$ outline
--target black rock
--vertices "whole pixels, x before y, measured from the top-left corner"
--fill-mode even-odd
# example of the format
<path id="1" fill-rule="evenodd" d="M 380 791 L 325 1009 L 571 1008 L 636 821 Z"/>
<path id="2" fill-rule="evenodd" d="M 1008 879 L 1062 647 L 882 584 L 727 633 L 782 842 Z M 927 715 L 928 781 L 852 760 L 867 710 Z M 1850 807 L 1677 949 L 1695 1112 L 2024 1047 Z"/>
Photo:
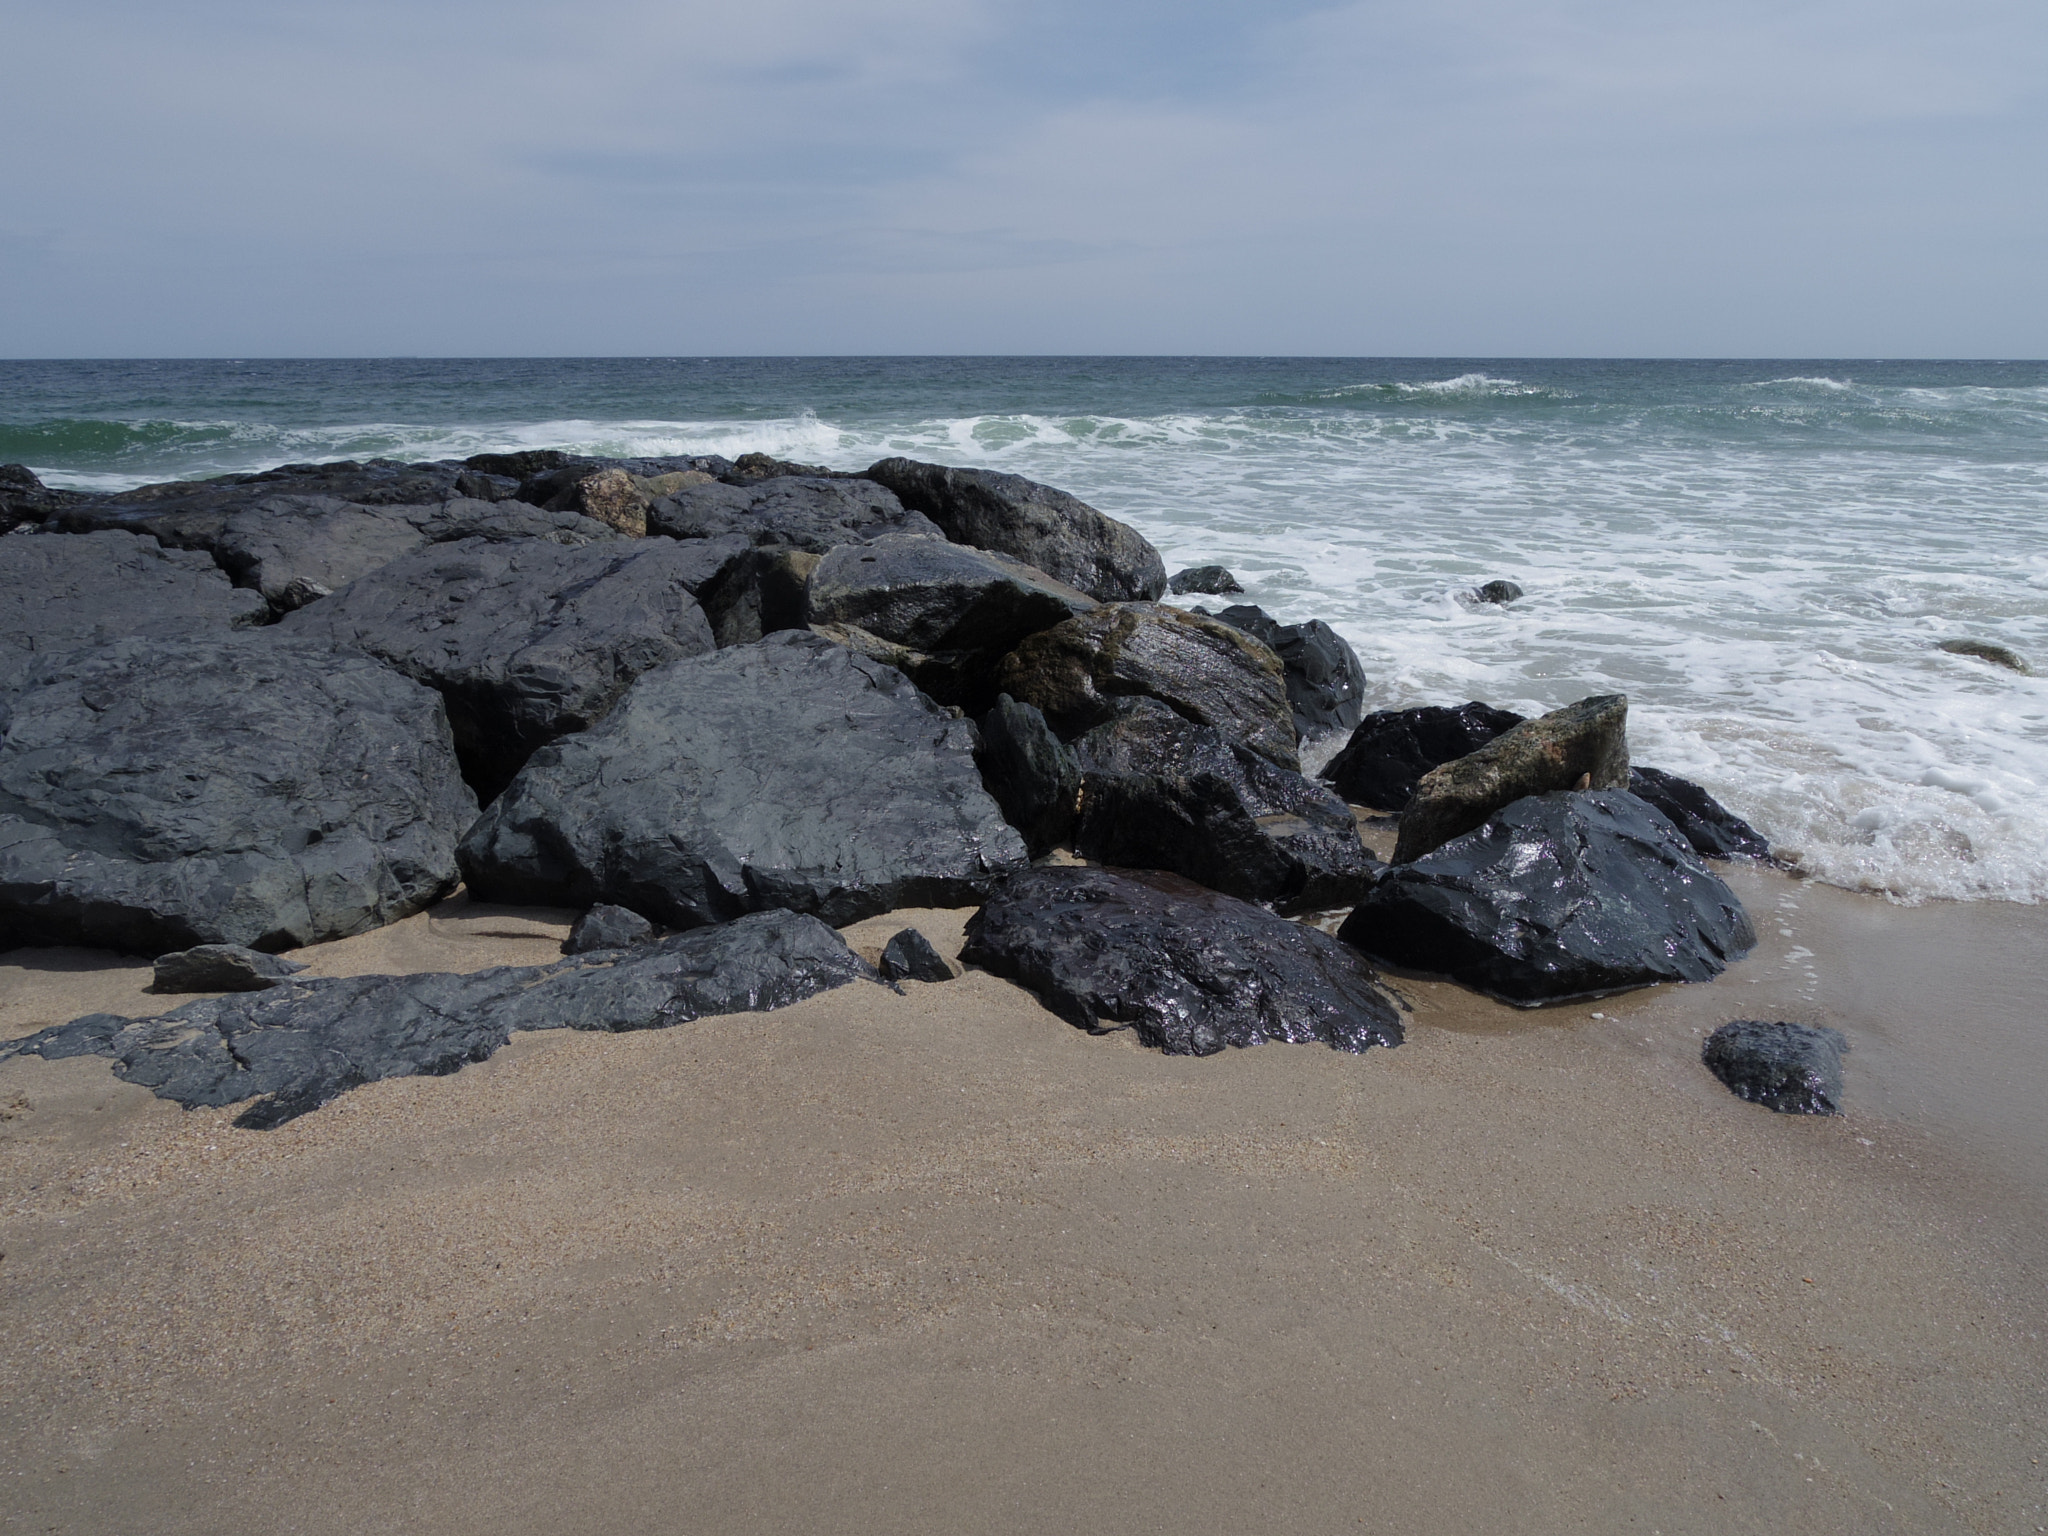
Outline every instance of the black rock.
<path id="1" fill-rule="evenodd" d="M 628 948 L 654 940 L 658 931 L 649 921 L 635 912 L 619 906 L 601 903 L 591 907 L 576 921 L 563 947 L 565 953 L 574 955 L 597 950 Z"/>
<path id="2" fill-rule="evenodd" d="M 980 743 L 976 754 L 984 785 L 997 802 L 1006 820 L 1022 835 L 1032 856 L 1037 857 L 1068 841 L 1081 788 L 1081 772 L 1073 750 L 1060 741 L 1037 708 L 1000 695 L 994 708 L 980 718 Z"/>
<path id="3" fill-rule="evenodd" d="M 893 936 L 883 950 L 879 970 L 883 979 L 892 982 L 909 979 L 924 982 L 943 982 L 953 978 L 953 970 L 924 935 L 916 929 L 906 929 Z"/>
<path id="4" fill-rule="evenodd" d="M 485 799 L 500 791 L 536 747 L 601 720 L 636 676 L 657 665 L 714 650 L 713 634 L 692 593 L 738 550 L 736 542 L 721 545 L 638 539 L 570 548 L 532 539 L 504 542 L 475 538 L 430 546 L 402 557 L 280 621 L 279 632 L 373 655 L 443 694 L 465 774 Z"/>
<path id="5" fill-rule="evenodd" d="M 824 924 L 792 913 L 765 913 L 634 948 L 579 956 L 541 967 L 504 967 L 467 975 L 425 974 L 289 980 L 268 990 L 188 1004 L 163 1017 L 137 1020 L 95 1014 L 0 1047 L 0 1057 L 29 1053 L 51 1059 L 86 1054 L 113 1056 L 116 1075 L 189 1108 L 260 1100 L 234 1122 L 242 1128 L 268 1129 L 309 1111 L 364 1083 L 402 1076 L 446 1075 L 492 1055 L 515 1031 L 560 1028 L 616 1032 L 670 1027 L 713 1014 L 772 1010 L 876 973 Z"/>
<path id="6" fill-rule="evenodd" d="M 1038 707 L 1062 736 L 1073 737 L 1115 716 L 1118 700 L 1139 697 L 1155 698 L 1195 723 L 1212 726 L 1285 768 L 1299 768 L 1297 738 L 1280 658 L 1257 637 L 1212 617 L 1153 603 L 1115 603 L 1102 606 L 1027 638 L 1001 663 L 997 685 L 1012 697 Z"/>
<path id="7" fill-rule="evenodd" d="M 791 477 L 816 478 L 859 478 L 853 472 L 837 471 L 824 467 L 783 460 L 767 453 L 755 452 L 741 455 L 717 477 L 730 484 L 745 485 L 771 479 Z"/>
<path id="8" fill-rule="evenodd" d="M 756 547 L 798 549 L 822 555 L 842 544 L 867 542 L 888 533 L 915 533 L 939 539 L 940 531 L 924 516 L 906 509 L 889 490 L 861 478 L 779 477 L 737 486 L 718 482 L 686 487 L 654 501 L 647 511 L 648 531 L 682 539 L 704 539 L 739 533 Z"/>
<path id="9" fill-rule="evenodd" d="M 151 991 L 158 993 L 239 992 L 263 990 L 306 969 L 304 963 L 232 944 L 201 946 L 156 957 Z"/>
<path id="10" fill-rule="evenodd" d="M 1715 1030 L 1702 1045 L 1702 1061 L 1739 1098 L 1764 1105 L 1777 1113 L 1837 1115 L 1843 1090 L 1841 1056 L 1850 1049 L 1846 1039 L 1838 1030 L 1790 1022 L 1734 1021 Z"/>
<path id="11" fill-rule="evenodd" d="M 1098 1032 L 1132 1027 L 1143 1044 L 1174 1054 L 1210 1055 L 1230 1046 L 1318 1040 L 1348 1052 L 1402 1042 L 1398 1011 L 1358 953 L 1316 930 L 1165 873 L 1135 873 L 1098 868 L 1048 867 L 1020 873 L 1001 883 L 969 923 L 962 959 L 1033 990 L 1050 1010 L 1078 1027 Z"/>
<path id="12" fill-rule="evenodd" d="M 273 951 L 359 933 L 416 912 L 454 886 L 454 842 L 475 817 L 476 801 L 460 777 L 440 696 L 375 662 L 263 631 L 204 641 L 127 640 L 31 659 L 0 686 L 0 927 L 14 943 L 96 945 L 153 956 L 201 944 L 232 943 Z"/>
<path id="13" fill-rule="evenodd" d="M 986 470 L 954 468 L 893 457 L 870 466 L 864 477 L 890 489 L 904 506 L 925 515 L 955 542 L 1009 555 L 1100 601 L 1155 600 L 1166 591 L 1166 574 L 1158 551 L 1133 529 L 1066 493 L 1015 475 Z"/>
<path id="14" fill-rule="evenodd" d="M 269 609 L 256 594 L 236 590 L 204 554 L 162 549 L 154 538 L 118 532 L 103 532 L 74 537 L 16 536 L 0 538 L 0 678 L 33 655 L 101 645 L 121 638 L 162 639 L 201 638 L 268 622 Z"/>
<path id="15" fill-rule="evenodd" d="M 1413 796 L 1420 778 L 1431 769 L 1469 754 L 1524 720 L 1524 716 L 1475 701 L 1455 707 L 1437 706 L 1378 712 L 1362 718 L 1346 745 L 1320 774 L 1346 801 L 1382 811 L 1399 812 Z"/>
<path id="16" fill-rule="evenodd" d="M 776 631 L 804 628 L 807 585 L 811 574 L 823 557 L 811 551 L 788 548 L 755 548 L 748 544 L 713 580 L 698 590 L 698 596 L 720 647 L 750 644 Z M 741 535 L 726 535 L 715 544 L 745 544 Z"/>
<path id="17" fill-rule="evenodd" d="M 40 524 L 67 507 L 88 499 L 81 493 L 46 487 L 27 466 L 19 464 L 0 465 L 0 536 L 26 524 Z"/>
<path id="18" fill-rule="evenodd" d="M 1232 572 L 1220 565 L 1210 565 L 1181 570 L 1169 579 L 1169 590 L 1176 595 L 1194 594 L 1219 595 L 1239 593 L 1244 590 Z"/>
<path id="19" fill-rule="evenodd" d="M 1725 809 L 1700 785 L 1657 769 L 1637 766 L 1630 770 L 1629 790 L 1658 810 L 1677 827 L 1697 852 L 1712 859 L 1740 856 L 1762 859 L 1770 857 L 1770 843 L 1748 823 Z"/>
<path id="20" fill-rule="evenodd" d="M 1353 649 L 1324 622 L 1313 620 L 1295 625 L 1281 625 L 1254 605 L 1237 605 L 1224 609 L 1214 617 L 1257 636 L 1279 655 L 1285 671 L 1285 685 L 1298 735 L 1308 739 L 1355 727 L 1361 718 L 1365 681 L 1363 668 Z"/>
<path id="21" fill-rule="evenodd" d="M 460 857 L 469 886 L 480 898 L 567 905 L 613 902 L 680 929 L 770 907 L 815 912 L 837 926 L 905 905 L 954 906 L 977 900 L 993 878 L 1026 862 L 1024 844 L 983 788 L 973 762 L 974 728 L 923 697 L 903 675 L 803 632 L 786 632 L 697 659 L 671 663 L 641 676 L 601 725 L 540 750 L 464 839 Z"/>
<path id="22" fill-rule="evenodd" d="M 1507 605 L 1519 599 L 1524 595 L 1524 590 L 1514 582 L 1505 580 L 1492 580 L 1471 591 L 1467 596 L 1475 604 Z"/>
<path id="23" fill-rule="evenodd" d="M 1073 834 L 1074 850 L 1092 861 L 1130 868 L 1171 870 L 1209 887 L 1247 900 L 1280 903 L 1285 911 L 1351 905 L 1369 889 L 1382 866 L 1365 848 L 1349 808 L 1320 784 L 1270 763 L 1211 728 L 1188 722 L 1154 700 L 1126 700 L 1117 717 L 1082 736 L 1074 747 L 1084 773 L 1080 815 Z"/>
<path id="24" fill-rule="evenodd" d="M 1662 982 L 1707 980 L 1754 947 L 1755 933 L 1736 895 L 1703 864 L 1675 827 L 1647 804 L 1623 790 L 1551 793 L 1517 800 L 1482 825 L 1409 864 L 1391 867 L 1345 922 L 1338 936 L 1391 965 L 1446 975 L 1520 1006 Z"/>
<path id="25" fill-rule="evenodd" d="M 815 625 L 851 625 L 923 653 L 974 651 L 1001 657 L 1024 638 L 1098 606 L 1090 597 L 1011 557 L 934 539 L 891 534 L 861 545 L 844 545 L 828 553 L 809 575 L 806 622 Z"/>

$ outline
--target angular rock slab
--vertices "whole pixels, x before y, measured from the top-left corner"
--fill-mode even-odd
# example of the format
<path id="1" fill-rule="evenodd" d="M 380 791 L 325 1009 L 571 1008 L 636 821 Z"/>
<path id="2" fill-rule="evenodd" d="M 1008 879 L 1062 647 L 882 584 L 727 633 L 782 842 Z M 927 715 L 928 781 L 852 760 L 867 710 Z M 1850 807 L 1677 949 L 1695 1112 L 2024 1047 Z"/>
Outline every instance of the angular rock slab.
<path id="1" fill-rule="evenodd" d="M 19 535 L 0 539 L 0 670 L 12 668 L 34 654 L 95 646 L 123 638 L 180 639 L 219 635 L 268 622 L 269 608 L 256 594 L 236 590 L 205 554 L 163 549 L 153 537 L 119 532 L 102 532 L 73 536 Z"/>
<path id="2" fill-rule="evenodd" d="M 1471 753 L 1525 720 L 1524 716 L 1475 701 L 1457 706 L 1430 706 L 1374 713 L 1361 718 L 1345 746 L 1319 776 L 1347 801 L 1381 811 L 1400 812 L 1413 798 L 1421 778 L 1432 769 Z"/>
<path id="3" fill-rule="evenodd" d="M 715 639 L 692 593 L 736 552 L 736 546 L 626 540 L 571 548 L 536 540 L 466 539 L 423 548 L 390 563 L 279 622 L 279 632 L 369 654 L 442 693 L 465 771 L 484 797 L 501 790 L 536 747 L 602 719 L 635 677 L 657 665 L 713 651 Z"/>
<path id="4" fill-rule="evenodd" d="M 583 906 L 601 901 L 628 907 L 670 927 L 689 928 L 772 907 L 815 913 L 837 926 L 905 905 L 955 906 L 977 901 L 994 878 L 1026 862 L 1024 844 L 983 788 L 973 760 L 974 728 L 928 701 L 902 674 L 803 632 L 788 632 L 646 673 L 600 726 L 540 750 L 462 842 L 460 858 L 469 885 L 482 899 Z"/>
<path id="5" fill-rule="evenodd" d="M 1034 991 L 1053 1013 L 1096 1034 L 1131 1027 L 1142 1043 L 1172 1055 L 1211 1055 L 1229 1046 L 1318 1041 L 1349 1052 L 1402 1043 L 1400 1013 L 1358 952 L 1313 929 L 1166 873 L 1137 873 L 1100 868 L 1052 867 L 1029 870 L 1005 880 L 968 924 L 962 959 Z"/>
<path id="6" fill-rule="evenodd" d="M 1365 848 L 1350 809 L 1320 784 L 1273 765 L 1209 727 L 1186 721 L 1155 700 L 1127 700 L 1118 717 L 1080 737 L 1074 748 L 1084 773 L 1080 812 L 1073 834 L 1074 850 L 1092 861 L 1121 867 L 1168 870 L 1244 900 L 1278 903 L 1287 911 L 1352 905 L 1368 890 L 1383 867 Z"/>
<path id="7" fill-rule="evenodd" d="M 236 1119 L 237 1127 L 268 1130 L 363 1084 L 392 1077 L 447 1075 L 493 1054 L 516 1031 L 561 1028 L 614 1032 L 666 1028 L 712 1015 L 776 1009 L 856 980 L 879 979 L 833 930 L 812 918 L 777 911 L 675 936 L 628 951 L 595 952 L 539 967 L 503 967 L 467 975 L 437 973 L 288 980 L 267 990 L 192 1003 L 161 1017 L 137 1020 L 94 1014 L 0 1047 L 0 1057 L 28 1053 L 50 1059 L 95 1054 L 113 1057 L 116 1075 L 189 1108 L 261 1100 Z"/>
<path id="8" fill-rule="evenodd" d="M 1345 921 L 1338 937 L 1390 965 L 1442 974 L 1521 1007 L 1660 983 L 1705 981 L 1754 947 L 1755 932 L 1738 898 L 1701 860 L 1669 820 L 1625 790 L 1554 793 L 1517 800 L 1479 827 L 1411 863 L 1392 867 Z"/>
<path id="9" fill-rule="evenodd" d="M 1028 638 L 1006 657 L 996 679 L 1002 691 L 1041 710 L 1056 730 L 1071 738 L 1113 717 L 1120 698 L 1157 698 L 1183 717 L 1218 730 L 1284 768 L 1299 770 L 1297 738 L 1280 658 L 1258 638 L 1214 618 L 1148 602 L 1107 604 Z"/>
<path id="10" fill-rule="evenodd" d="M 1763 1105 L 1777 1113 L 1837 1115 L 1843 1091 L 1842 1056 L 1850 1050 L 1847 1039 L 1837 1030 L 1794 1023 L 1746 1020 L 1732 1022 L 1713 1031 L 1702 1046 L 1702 1062 L 1738 1098 Z"/>
<path id="11" fill-rule="evenodd" d="M 862 545 L 841 546 L 826 554 L 808 578 L 806 623 L 851 625 L 921 652 L 973 651 L 1003 655 L 1026 637 L 1098 606 L 1085 594 L 1012 557 L 942 541 L 909 535 L 887 535 Z"/>
<path id="12" fill-rule="evenodd" d="M 1476 750 L 1426 773 L 1401 817 L 1394 862 L 1407 863 L 1477 827 L 1498 810 L 1525 797 L 1576 789 L 1626 789 L 1630 770 L 1626 732 L 1627 700 L 1625 695 L 1592 696 L 1511 728 Z"/>
<path id="13" fill-rule="evenodd" d="M 986 470 L 954 468 L 893 457 L 870 466 L 864 477 L 891 490 L 904 506 L 925 515 L 952 541 L 1008 555 L 1103 602 L 1155 600 L 1166 592 L 1167 577 L 1158 551 L 1133 529 L 1067 493 L 1015 475 Z"/>
<path id="14" fill-rule="evenodd" d="M 0 698 L 0 927 L 17 943 L 86 944 L 153 956 L 202 944 L 231 943 L 273 951 L 356 934 L 405 917 L 446 893 L 456 881 L 455 843 L 477 814 L 475 798 L 460 776 L 440 696 L 376 662 L 264 631 L 206 641 L 129 641 L 37 659 Z"/>
<path id="15" fill-rule="evenodd" d="M 206 945 L 158 956 L 154 964 L 152 991 L 161 994 L 260 991 L 307 969 L 304 963 L 237 945 Z"/>
<path id="16" fill-rule="evenodd" d="M 928 518 L 905 508 L 887 488 L 859 478 L 823 478 L 784 476 L 741 485 L 714 483 L 685 487 L 652 503 L 647 512 L 648 531 L 680 539 L 704 539 L 739 534 L 756 547 L 804 550 L 821 555 L 842 544 L 867 542 L 888 533 L 909 533 L 938 539 L 944 537 Z"/>
<path id="17" fill-rule="evenodd" d="M 1235 605 L 1219 612 L 1214 617 L 1257 636 L 1279 655 L 1285 672 L 1285 684 L 1298 736 L 1312 739 L 1357 726 L 1362 715 L 1366 681 L 1363 668 L 1353 648 L 1327 624 L 1317 620 L 1285 626 L 1254 605 Z"/>
<path id="18" fill-rule="evenodd" d="M 1628 786 L 1631 792 L 1650 804 L 1674 824 L 1698 853 L 1709 858 L 1747 857 L 1762 859 L 1770 857 L 1770 845 L 1762 834 L 1721 805 L 1701 785 L 1654 768 L 1632 766 Z"/>

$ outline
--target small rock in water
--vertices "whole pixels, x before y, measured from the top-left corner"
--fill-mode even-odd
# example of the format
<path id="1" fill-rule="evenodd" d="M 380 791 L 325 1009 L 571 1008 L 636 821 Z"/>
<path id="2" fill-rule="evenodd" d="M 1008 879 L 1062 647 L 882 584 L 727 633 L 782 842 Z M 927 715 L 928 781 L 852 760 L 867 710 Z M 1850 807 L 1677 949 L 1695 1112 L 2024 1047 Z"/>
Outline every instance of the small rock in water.
<path id="1" fill-rule="evenodd" d="M 653 924 L 636 912 L 617 905 L 601 903 L 592 906 L 575 923 L 563 947 L 565 954 L 579 954 L 595 950 L 625 948 L 651 941 L 657 932 Z"/>
<path id="2" fill-rule="evenodd" d="M 1981 660 L 2023 675 L 2031 675 L 2032 667 L 2013 650 L 2003 645 L 1990 642 L 1959 638 L 1940 641 L 1937 648 L 1945 652 Z"/>
<path id="3" fill-rule="evenodd" d="M 1702 1063 L 1739 1098 L 1764 1105 L 1777 1113 L 1837 1115 L 1842 1092 L 1842 1056 L 1850 1049 L 1846 1038 L 1837 1030 L 1788 1022 L 1734 1021 L 1714 1031 L 1702 1046 Z"/>
<path id="4" fill-rule="evenodd" d="M 240 992 L 263 990 L 307 968 L 303 963 L 235 944 L 211 944 L 161 955 L 155 960 L 153 993 Z"/>
<path id="5" fill-rule="evenodd" d="M 1524 589 L 1514 582 L 1506 580 L 1492 580 L 1469 592 L 1469 600 L 1476 604 L 1508 605 L 1524 596 Z"/>
<path id="6" fill-rule="evenodd" d="M 1217 595 L 1240 593 L 1244 590 L 1232 572 L 1220 565 L 1209 565 L 1182 570 L 1170 577 L 1169 588 L 1172 593 L 1182 595 L 1191 593 Z"/>
<path id="7" fill-rule="evenodd" d="M 895 982 L 907 979 L 925 982 L 940 982 L 953 979 L 952 969 L 924 935 L 916 929 L 905 929 L 896 934 L 883 949 L 879 970 L 885 980 Z"/>

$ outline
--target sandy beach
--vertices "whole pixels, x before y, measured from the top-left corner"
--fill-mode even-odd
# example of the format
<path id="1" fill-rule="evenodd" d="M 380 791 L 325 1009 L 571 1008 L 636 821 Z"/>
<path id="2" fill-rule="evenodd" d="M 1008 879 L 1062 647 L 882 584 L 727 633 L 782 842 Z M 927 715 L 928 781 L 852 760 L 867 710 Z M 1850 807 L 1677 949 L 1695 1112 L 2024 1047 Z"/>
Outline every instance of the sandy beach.
<path id="1" fill-rule="evenodd" d="M 1396 980 L 1414 1008 L 1407 1045 L 1351 1058 L 1311 1045 L 1177 1060 L 1076 1031 L 998 978 L 844 989 L 786 1010 L 631 1036 L 529 1035 L 457 1077 L 378 1082 L 270 1133 L 231 1129 L 232 1111 L 181 1111 L 88 1060 L 0 1065 L 3 1529 L 92 1532 L 671 1531 L 2037 1531 L 2044 1497 L 2048 1036 L 2038 1010 L 2048 912 L 1998 904 L 1898 906 L 1762 871 L 1733 875 L 1764 940 L 1717 983 L 1521 1012 L 1440 983 Z M 1780 1117 L 1732 1098 L 1697 1062 L 1703 1032 L 1734 1016 L 1833 1023 L 1851 1037 L 1846 1115 Z M 300 953 L 322 974 L 551 960 L 570 914 L 455 901 L 383 931 Z M 78 950 L 0 955 L 0 1030 L 11 1036 L 91 1009 L 159 1013 L 144 966 Z M 914 911 L 847 930 L 867 954 L 908 923 L 953 954 L 967 911 Z"/>

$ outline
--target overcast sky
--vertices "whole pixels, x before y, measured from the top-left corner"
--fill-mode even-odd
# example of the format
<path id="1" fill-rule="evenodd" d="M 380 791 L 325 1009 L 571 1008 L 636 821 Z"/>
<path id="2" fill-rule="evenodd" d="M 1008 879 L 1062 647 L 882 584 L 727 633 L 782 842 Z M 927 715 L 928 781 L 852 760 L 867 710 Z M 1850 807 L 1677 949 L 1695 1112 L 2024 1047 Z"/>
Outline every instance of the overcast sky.
<path id="1" fill-rule="evenodd" d="M 1046 352 L 1447 355 L 2048 356 L 2048 0 L 1260 0 L 586 0 L 576 5 L 515 0 L 0 0 L 8 60 L 0 123 L 0 356 Z"/>

